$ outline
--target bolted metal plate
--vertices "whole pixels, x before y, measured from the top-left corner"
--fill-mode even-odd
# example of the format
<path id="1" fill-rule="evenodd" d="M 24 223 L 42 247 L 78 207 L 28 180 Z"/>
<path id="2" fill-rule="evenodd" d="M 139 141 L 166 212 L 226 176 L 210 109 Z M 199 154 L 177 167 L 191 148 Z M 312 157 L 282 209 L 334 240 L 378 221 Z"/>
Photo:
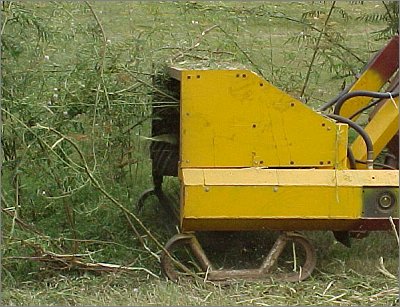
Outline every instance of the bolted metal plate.
<path id="1" fill-rule="evenodd" d="M 363 187 L 363 204 L 362 217 L 399 217 L 398 196 L 398 188 L 388 187 Z"/>

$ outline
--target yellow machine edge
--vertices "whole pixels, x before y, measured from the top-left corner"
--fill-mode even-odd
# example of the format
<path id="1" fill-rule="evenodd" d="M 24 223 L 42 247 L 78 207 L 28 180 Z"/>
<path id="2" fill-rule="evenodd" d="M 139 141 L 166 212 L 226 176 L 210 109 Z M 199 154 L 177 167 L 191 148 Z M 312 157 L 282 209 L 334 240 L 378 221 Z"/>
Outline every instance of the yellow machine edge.
<path id="1" fill-rule="evenodd" d="M 347 229 L 356 220 L 364 218 L 373 218 L 379 215 L 367 216 L 372 212 L 365 212 L 365 198 L 366 190 L 381 187 L 393 192 L 398 186 L 399 178 L 398 171 L 390 170 L 379 171 L 363 170 L 268 169 L 247 168 L 241 169 L 181 169 L 182 190 L 181 225 L 185 231 L 202 229 L 206 228 L 212 230 L 233 230 L 238 228 L 247 230 L 266 229 L 301 229 L 306 230 L 329 229 Z M 395 216 L 397 204 L 387 214 Z M 374 210 L 380 211 L 377 203 Z"/>

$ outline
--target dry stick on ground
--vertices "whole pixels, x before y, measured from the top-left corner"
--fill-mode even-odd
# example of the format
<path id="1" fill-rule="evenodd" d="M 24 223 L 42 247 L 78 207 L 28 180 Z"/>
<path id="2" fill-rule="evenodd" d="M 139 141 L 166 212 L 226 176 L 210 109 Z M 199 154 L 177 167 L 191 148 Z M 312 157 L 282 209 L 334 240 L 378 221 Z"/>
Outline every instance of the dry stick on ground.
<path id="1" fill-rule="evenodd" d="M 122 271 L 132 272 L 133 271 L 144 271 L 150 275 L 154 277 L 158 278 L 158 276 L 149 270 L 145 268 L 141 267 L 135 267 L 120 265 L 105 263 L 101 262 L 95 263 L 85 262 L 81 260 L 84 254 L 59 254 L 48 251 L 44 251 L 38 256 L 19 256 L 5 257 L 6 260 L 10 259 L 11 260 L 28 260 L 49 263 L 54 264 L 56 267 L 55 268 L 64 270 L 77 268 L 82 270 L 101 271 L 111 272 Z"/>
<path id="2" fill-rule="evenodd" d="M 384 275 L 392 279 L 397 279 L 397 277 L 389 272 L 384 265 L 384 261 L 383 257 L 380 257 L 379 260 L 379 265 L 377 267 L 378 271 L 379 271 Z"/>
<path id="3" fill-rule="evenodd" d="M 397 279 L 397 277 L 389 272 L 384 265 L 383 261 L 383 257 L 380 257 L 379 260 L 379 264 L 377 267 L 380 272 L 386 276 L 393 279 Z M 390 215 L 389 219 L 393 231 L 395 235 L 396 241 L 398 246 L 400 246 L 400 242 L 399 235 L 398 233 L 392 217 Z"/>
<path id="4" fill-rule="evenodd" d="M 391 224 L 392 229 L 395 235 L 397 243 L 397 244 L 400 248 L 400 240 L 398 232 L 395 224 L 394 223 L 393 219 L 390 215 L 389 220 Z"/>

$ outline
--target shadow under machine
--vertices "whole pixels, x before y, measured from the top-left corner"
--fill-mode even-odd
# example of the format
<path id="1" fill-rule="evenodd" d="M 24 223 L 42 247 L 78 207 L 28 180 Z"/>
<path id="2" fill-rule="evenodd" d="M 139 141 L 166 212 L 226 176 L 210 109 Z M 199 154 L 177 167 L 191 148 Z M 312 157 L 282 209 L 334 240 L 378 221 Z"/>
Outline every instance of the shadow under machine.
<path id="1" fill-rule="evenodd" d="M 171 259 L 175 251 L 186 246 L 207 280 L 248 279 L 261 279 L 271 276 L 276 279 L 291 281 L 303 280 L 311 274 L 316 264 L 316 254 L 313 245 L 298 231 L 332 231 L 338 241 L 348 245 L 350 237 L 361 237 L 370 231 L 389 230 L 398 224 L 399 154 L 398 49 L 399 39 L 396 35 L 367 64 L 352 83 L 336 97 L 315 110 L 279 89 L 249 70 L 201 70 L 169 67 L 167 83 L 177 103 L 153 102 L 152 137 L 173 136 L 173 141 L 154 140 L 150 147 L 154 188 L 145 192 L 139 200 L 139 205 L 151 194 L 156 195 L 163 206 L 168 206 L 169 202 L 163 189 L 163 180 L 168 176 L 178 177 L 180 184 L 179 209 L 172 208 L 179 220 L 180 233 L 173 236 L 166 245 L 161 259 L 162 271 L 171 279 L 176 280 L 179 276 L 176 260 Z M 203 232 L 254 231 L 273 230 L 280 234 L 257 268 L 247 269 L 215 269 L 198 240 L 198 234 Z M 297 270 L 284 273 L 275 268 L 288 241 L 302 249 L 304 257 Z M 349 138 L 349 131 L 355 131 L 356 137 Z"/>

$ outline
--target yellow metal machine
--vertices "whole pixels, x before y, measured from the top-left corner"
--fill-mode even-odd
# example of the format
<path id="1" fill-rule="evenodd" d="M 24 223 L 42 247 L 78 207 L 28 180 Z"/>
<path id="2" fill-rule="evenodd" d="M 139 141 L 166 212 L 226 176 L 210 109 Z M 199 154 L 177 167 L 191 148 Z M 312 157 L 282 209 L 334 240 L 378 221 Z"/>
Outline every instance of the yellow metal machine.
<path id="1" fill-rule="evenodd" d="M 188 244 L 208 280 L 221 280 L 233 278 L 266 278 L 279 257 L 286 243 L 292 241 L 304 249 L 305 259 L 299 271 L 274 276 L 288 281 L 302 280 L 310 275 L 316 264 L 314 249 L 309 241 L 294 231 L 315 230 L 330 230 L 346 245 L 350 236 L 376 230 L 388 230 L 398 223 L 398 190 L 399 186 L 398 153 L 399 108 L 398 97 L 398 36 L 395 36 L 366 66 L 352 85 L 318 110 L 314 110 L 295 98 L 283 92 L 251 71 L 245 70 L 195 70 L 176 68 L 169 68 L 170 81 L 179 101 L 179 107 L 155 109 L 152 135 L 176 134 L 177 143 L 153 142 L 152 147 L 154 189 L 144 194 L 155 193 L 161 201 L 165 200 L 161 186 L 164 176 L 179 176 L 181 189 L 179 217 L 181 233 L 175 236 L 167 243 L 161 261 L 164 273 L 171 279 L 177 279 L 172 253 L 180 245 Z M 258 269 L 215 270 L 196 238 L 196 232 L 209 231 L 245 231 L 250 230 L 276 230 L 282 232 Z M 356 123 L 358 116 L 374 108 L 366 124 L 362 126 Z M 349 141 L 349 129 L 354 129 L 359 135 L 353 142 Z"/>

